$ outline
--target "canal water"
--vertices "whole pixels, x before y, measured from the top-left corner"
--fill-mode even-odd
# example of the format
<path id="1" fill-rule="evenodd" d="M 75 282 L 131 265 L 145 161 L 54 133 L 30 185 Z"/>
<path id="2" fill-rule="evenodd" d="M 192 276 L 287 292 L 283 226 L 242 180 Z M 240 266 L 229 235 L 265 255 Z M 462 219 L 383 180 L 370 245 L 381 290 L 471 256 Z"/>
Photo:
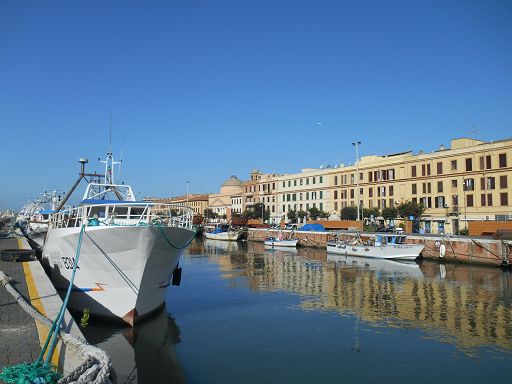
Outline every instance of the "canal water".
<path id="1" fill-rule="evenodd" d="M 261 242 L 222 242 L 207 240 L 193 242 L 182 257 L 183 276 L 181 286 L 168 288 L 165 310 L 132 329 L 91 319 L 84 333 L 90 342 L 108 351 L 112 358 L 120 383 L 223 383 L 438 383 L 510 383 L 512 359 L 512 275 L 498 268 L 474 267 L 425 261 L 411 264 L 327 255 L 324 249 L 303 248 L 290 250 L 267 249 Z"/>

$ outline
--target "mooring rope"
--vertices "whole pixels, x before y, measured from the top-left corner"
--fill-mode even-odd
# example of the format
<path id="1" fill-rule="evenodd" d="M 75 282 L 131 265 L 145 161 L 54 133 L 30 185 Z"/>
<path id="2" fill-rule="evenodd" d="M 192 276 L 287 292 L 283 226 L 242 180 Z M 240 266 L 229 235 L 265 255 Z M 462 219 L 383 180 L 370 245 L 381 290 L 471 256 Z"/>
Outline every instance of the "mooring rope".
<path id="1" fill-rule="evenodd" d="M 194 236 L 191 237 L 191 238 L 185 245 L 181 246 L 177 246 L 170 241 L 166 235 L 164 231 L 162 225 L 161 227 L 160 223 L 157 222 L 153 224 L 159 228 L 159 230 L 168 244 L 172 247 L 179 250 L 182 249 L 186 248 L 193 240 L 195 236 L 196 231 L 194 229 Z"/>
<path id="2" fill-rule="evenodd" d="M 106 352 L 87 343 L 86 339 L 80 338 L 64 332 L 58 334 L 62 341 L 66 346 L 74 349 L 78 354 L 84 358 L 84 363 L 71 372 L 66 376 L 59 379 L 55 376 L 54 381 L 40 381 L 40 383 L 45 383 L 72 384 L 79 383 L 110 384 L 115 383 L 115 373 L 113 370 L 110 358 Z M 13 279 L 0 270 L 0 283 L 11 295 L 19 304 L 23 310 L 33 318 L 49 328 L 52 326 L 53 322 L 48 318 L 39 313 L 33 306 L 26 301 L 21 293 L 19 293 L 13 285 Z M 4 377 L 5 370 L 11 367 L 6 367 L 0 375 L 0 379 L 8 383 L 18 383 L 20 378 L 13 378 L 17 381 L 12 381 L 11 377 Z M 20 381 L 23 383 L 32 383 L 29 381 Z M 43 363 L 39 362 L 40 366 Z M 38 381 L 31 381 L 35 383 Z"/>
<path id="3" fill-rule="evenodd" d="M 72 274 L 69 283 L 67 293 L 57 316 L 53 322 L 42 315 L 23 299 L 20 293 L 12 286 L 12 279 L 0 271 L 0 282 L 29 315 L 50 327 L 45 343 L 38 358 L 34 364 L 23 363 L 10 367 L 5 367 L 0 374 L 0 379 L 7 383 L 35 383 L 39 384 L 52 383 L 72 383 L 76 382 L 99 383 L 111 383 L 109 375 L 112 370 L 110 359 L 106 353 L 89 345 L 84 341 L 64 333 L 60 335 L 63 342 L 71 345 L 85 357 L 86 361 L 74 371 L 64 378 L 60 378 L 56 367 L 50 363 L 55 349 L 61 325 L 71 292 L 78 263 L 83 235 L 85 231 L 85 225 L 83 225 L 80 232 Z M 44 362 L 42 360 L 47 350 L 49 344 L 50 346 Z M 101 351 L 98 355 L 97 351 Z"/>

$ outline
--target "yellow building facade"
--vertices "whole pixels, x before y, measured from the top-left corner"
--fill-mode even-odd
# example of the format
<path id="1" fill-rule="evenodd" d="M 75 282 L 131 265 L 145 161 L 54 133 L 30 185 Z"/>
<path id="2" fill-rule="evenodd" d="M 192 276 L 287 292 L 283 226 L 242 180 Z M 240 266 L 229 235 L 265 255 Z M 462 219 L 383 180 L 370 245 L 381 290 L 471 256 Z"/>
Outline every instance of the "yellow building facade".
<path id="1" fill-rule="evenodd" d="M 406 201 L 413 201 L 424 206 L 426 210 L 420 220 L 420 229 L 428 233 L 457 233 L 461 229 L 467 228 L 467 222 L 473 220 L 512 220 L 512 139 L 489 142 L 466 138 L 453 139 L 449 147 L 442 146 L 437 150 L 427 153 L 405 152 L 381 156 L 373 155 L 363 156 L 357 163 L 347 166 L 342 165 L 303 169 L 300 173 L 279 175 L 273 174 L 264 174 L 257 170 L 252 171 L 248 181 L 237 181 L 236 191 L 226 190 L 217 195 L 210 195 L 210 205 L 222 205 L 224 210 L 229 210 L 234 201 L 238 204 L 237 211 L 244 211 L 260 201 L 271 211 L 270 223 L 278 223 L 282 220 L 287 220 L 287 213 L 291 210 L 300 211 L 315 207 L 330 214 L 330 219 L 338 219 L 342 208 L 357 205 L 358 200 L 361 208 L 379 208 L 394 207 Z"/>

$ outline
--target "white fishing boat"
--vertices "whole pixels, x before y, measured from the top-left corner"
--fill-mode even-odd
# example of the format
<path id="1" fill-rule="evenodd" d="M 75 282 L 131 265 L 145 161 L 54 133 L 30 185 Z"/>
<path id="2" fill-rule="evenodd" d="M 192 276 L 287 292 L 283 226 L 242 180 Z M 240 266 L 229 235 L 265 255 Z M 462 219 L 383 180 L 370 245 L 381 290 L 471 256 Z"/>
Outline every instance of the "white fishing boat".
<path id="1" fill-rule="evenodd" d="M 84 176 L 92 177 L 87 187 L 81 203 L 77 208 L 61 210 L 50 216 L 49 228 L 42 254 L 43 261 L 48 265 L 51 272 L 50 276 L 57 289 L 66 289 L 72 274 L 77 246 L 81 238 L 81 246 L 74 284 L 69 304 L 70 309 L 81 311 L 87 308 L 92 315 L 122 320 L 131 325 L 163 306 L 166 289 L 172 276 L 174 284 L 178 285 L 181 278 L 181 269 L 178 264 L 182 250 L 194 237 L 192 226 L 193 212 L 191 208 L 177 204 L 154 204 L 135 200 L 132 188 L 128 185 L 114 183 L 114 164 L 112 154 L 108 153 L 105 162 L 105 175 L 100 178 L 97 174 L 84 174 L 84 164 L 88 161 L 82 160 L 82 171 L 70 194 Z"/>
<path id="2" fill-rule="evenodd" d="M 207 239 L 215 240 L 232 241 L 236 241 L 240 239 L 243 233 L 240 229 L 234 229 L 227 226 L 217 226 L 213 231 L 203 233 Z"/>
<path id="3" fill-rule="evenodd" d="M 343 255 L 359 256 L 373 258 L 403 260 L 415 260 L 423 249 L 425 245 L 419 244 L 409 244 L 405 243 L 406 235 L 400 234 L 385 234 L 372 235 L 368 241 L 363 241 L 359 234 L 349 241 L 345 241 L 337 239 L 327 242 L 327 252 Z"/>
<path id="4" fill-rule="evenodd" d="M 56 208 L 61 200 L 61 196 L 58 191 L 55 190 L 50 192 L 45 191 L 40 197 L 33 201 L 27 202 L 17 216 L 16 223 L 21 233 L 18 234 L 27 236 L 31 240 L 35 241 L 40 248 L 43 245 L 49 224 L 49 216 L 56 212 Z"/>

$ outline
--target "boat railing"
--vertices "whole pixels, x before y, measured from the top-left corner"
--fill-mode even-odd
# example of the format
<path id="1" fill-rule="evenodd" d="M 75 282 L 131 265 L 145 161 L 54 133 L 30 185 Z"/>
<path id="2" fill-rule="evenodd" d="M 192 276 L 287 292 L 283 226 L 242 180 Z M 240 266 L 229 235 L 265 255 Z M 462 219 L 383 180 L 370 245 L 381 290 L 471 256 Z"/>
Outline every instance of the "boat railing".
<path id="1" fill-rule="evenodd" d="M 84 224 L 91 227 L 100 226 L 149 226 L 178 227 L 192 229 L 193 217 L 194 213 L 193 208 L 180 204 L 160 204 L 156 206 L 152 203 L 121 203 L 86 205 L 74 208 L 62 210 L 50 216 L 50 228 L 59 228 L 80 227 Z"/>

